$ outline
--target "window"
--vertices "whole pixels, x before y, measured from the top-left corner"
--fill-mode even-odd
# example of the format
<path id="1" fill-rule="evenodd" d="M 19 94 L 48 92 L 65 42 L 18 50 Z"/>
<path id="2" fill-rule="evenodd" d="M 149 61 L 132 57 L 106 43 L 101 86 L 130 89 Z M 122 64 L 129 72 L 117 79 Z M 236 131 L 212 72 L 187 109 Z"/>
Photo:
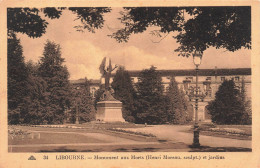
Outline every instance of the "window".
<path id="1" fill-rule="evenodd" d="M 184 90 L 188 90 L 188 89 L 190 85 L 189 83 L 185 82 L 184 84 L 183 82 L 184 88 Z"/>
<path id="2" fill-rule="evenodd" d="M 163 92 L 167 91 L 165 89 L 165 85 L 162 85 Z"/>
<path id="3" fill-rule="evenodd" d="M 236 75 L 235 80 L 236 81 L 238 82 L 240 80 L 238 75 L 237 77 Z"/>
<path id="4" fill-rule="evenodd" d="M 186 77 L 186 81 L 187 80 L 193 81 L 193 77 Z"/>
<path id="5" fill-rule="evenodd" d="M 211 89 L 207 92 L 209 97 L 212 97 L 212 89 L 210 88 Z"/>
<path id="6" fill-rule="evenodd" d="M 170 91 L 169 90 L 169 86 L 166 87 L 166 92 Z"/>
<path id="7" fill-rule="evenodd" d="M 207 81 L 211 81 L 211 77 L 207 77 L 206 80 Z"/>

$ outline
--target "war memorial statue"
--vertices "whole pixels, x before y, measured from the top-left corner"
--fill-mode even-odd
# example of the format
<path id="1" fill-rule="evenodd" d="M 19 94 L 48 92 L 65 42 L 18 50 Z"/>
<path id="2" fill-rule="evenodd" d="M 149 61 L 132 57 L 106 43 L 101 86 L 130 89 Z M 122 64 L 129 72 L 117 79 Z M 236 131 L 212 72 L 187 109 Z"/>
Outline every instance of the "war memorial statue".
<path id="1" fill-rule="evenodd" d="M 112 68 L 111 60 L 109 57 L 109 61 L 108 63 L 106 58 L 105 56 L 99 68 L 101 74 L 104 79 L 105 77 L 105 83 L 104 92 L 101 97 L 101 101 L 97 102 L 97 110 L 96 119 L 97 121 L 110 122 L 125 122 L 125 121 L 122 116 L 122 102 L 119 101 L 115 99 L 112 95 L 112 89 L 110 86 L 110 80 L 112 71 L 116 69 L 117 67 L 117 65 L 116 64 L 114 68 Z"/>

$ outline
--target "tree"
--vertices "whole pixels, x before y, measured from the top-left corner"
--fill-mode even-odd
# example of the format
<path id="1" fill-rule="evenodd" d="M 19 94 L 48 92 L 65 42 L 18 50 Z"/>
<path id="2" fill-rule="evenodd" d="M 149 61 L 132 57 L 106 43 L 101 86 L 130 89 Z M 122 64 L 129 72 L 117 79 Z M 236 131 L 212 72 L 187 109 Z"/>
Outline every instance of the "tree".
<path id="1" fill-rule="evenodd" d="M 251 104 L 251 100 L 248 100 L 246 94 L 245 81 L 243 76 L 242 79 L 241 85 L 241 89 L 240 93 L 241 95 L 240 97 L 242 102 L 245 109 L 244 113 L 242 117 L 243 124 L 252 124 L 252 113 Z"/>
<path id="2" fill-rule="evenodd" d="M 121 12 L 121 21 L 125 27 L 117 31 L 110 36 L 120 42 L 127 42 L 131 34 L 141 33 L 151 26 L 157 26 L 161 29 L 158 31 L 153 31 L 150 33 L 157 36 L 161 36 L 161 33 L 166 33 L 175 32 L 178 34 L 174 37 L 180 45 L 175 51 L 179 52 L 179 55 L 184 56 L 189 56 L 195 50 L 204 51 L 211 46 L 218 48 L 224 48 L 230 51 L 235 51 L 243 47 L 251 50 L 251 7 L 234 7 L 228 7 L 132 7 L 124 8 L 124 12 Z"/>
<path id="3" fill-rule="evenodd" d="M 61 56 L 61 50 L 59 45 L 54 43 L 54 42 L 47 41 L 45 45 L 43 55 L 40 59 L 39 68 L 39 74 L 47 84 L 46 92 L 48 93 L 48 104 L 45 115 L 43 119 L 47 121 L 49 123 L 62 123 L 64 119 L 64 113 L 65 109 L 69 107 L 70 103 L 70 97 L 71 93 L 68 77 L 69 79 L 69 73 L 66 66 L 63 66 L 64 59 Z"/>
<path id="4" fill-rule="evenodd" d="M 134 122 L 136 117 L 135 101 L 136 95 L 129 73 L 125 69 L 124 67 L 119 67 L 113 79 L 113 81 L 111 85 L 114 91 L 114 96 L 117 100 L 121 101 L 123 105 L 122 110 L 123 117 L 126 121 L 130 122 Z"/>
<path id="5" fill-rule="evenodd" d="M 103 96 L 104 90 L 104 89 L 99 88 L 95 93 L 95 98 L 94 102 L 95 110 L 97 110 L 97 104 L 101 99 L 102 94 Z"/>
<path id="6" fill-rule="evenodd" d="M 166 122 L 167 120 L 166 110 L 165 97 L 163 94 L 163 90 L 162 81 L 160 74 L 156 71 L 156 69 L 153 65 L 150 69 L 146 69 L 142 71 L 139 75 L 138 82 L 136 85 L 137 91 L 137 121 L 138 123 L 159 124 Z"/>
<path id="7" fill-rule="evenodd" d="M 250 125 L 252 124 L 252 107 L 251 100 L 248 100 L 246 101 L 244 107 L 245 105 L 245 112 L 243 116 L 243 120 L 242 118 L 243 121 L 243 124 Z"/>
<path id="8" fill-rule="evenodd" d="M 215 98 L 215 100 L 211 101 L 207 107 L 214 123 L 221 124 L 243 124 L 243 115 L 245 111 L 245 108 L 241 99 L 241 95 L 240 92 L 235 85 L 234 81 L 232 80 L 225 80 L 221 85 L 216 93 Z"/>
<path id="9" fill-rule="evenodd" d="M 20 119 L 20 123 L 31 124 L 42 124 L 43 122 L 42 118 L 46 112 L 46 107 L 48 107 L 47 103 L 46 105 L 47 99 L 47 94 L 46 90 L 47 86 L 46 82 L 39 76 L 37 75 L 38 73 L 38 64 L 34 64 L 31 60 L 25 64 L 28 74 L 26 82 L 26 84 L 24 87 L 26 93 L 22 98 L 23 101 L 19 104 Z"/>
<path id="10" fill-rule="evenodd" d="M 62 15 L 62 11 L 68 8 L 61 7 L 59 8 L 50 7 L 48 8 L 40 8 L 42 9 L 34 8 L 7 8 L 7 24 L 8 32 L 19 32 L 27 35 L 30 37 L 37 38 L 42 36 L 45 32 L 48 24 L 47 20 L 43 19 L 43 15 L 48 18 L 53 19 L 58 19 Z M 82 24 L 75 27 L 78 31 L 82 31 L 86 29 L 91 32 L 96 32 L 93 30 L 97 29 L 102 28 L 104 23 L 103 14 L 107 13 L 111 11 L 111 9 L 106 7 L 72 7 L 67 9 L 71 11 L 77 16 L 75 20 L 80 20 Z"/>
<path id="11" fill-rule="evenodd" d="M 167 98 L 168 104 L 167 102 L 168 110 L 168 120 L 170 123 L 179 124 L 184 124 L 188 122 L 192 119 L 188 111 L 188 102 L 185 97 L 183 92 L 180 90 L 179 90 L 177 82 L 176 82 L 174 77 L 172 77 L 169 85 L 169 89 L 167 92 Z"/>
<path id="12" fill-rule="evenodd" d="M 37 76 L 38 76 L 39 67 L 39 63 L 36 63 L 31 60 L 30 60 L 26 62 L 26 67 L 28 71 L 29 74 L 36 77 Z"/>
<path id="13" fill-rule="evenodd" d="M 16 38 L 16 34 L 10 33 L 8 40 L 8 122 L 11 124 L 17 124 L 21 123 L 32 124 L 42 124 L 42 117 L 46 112 L 46 107 L 48 107 L 46 104 L 46 83 L 41 77 L 37 76 L 38 69 L 38 65 L 31 62 L 25 63 L 22 51 L 22 47 L 20 44 L 20 40 Z"/>
<path id="14" fill-rule="evenodd" d="M 44 122 L 43 118 L 47 112 L 48 105 L 48 95 L 46 91 L 47 87 L 47 83 L 40 77 L 37 76 L 33 74 L 30 74 L 29 76 L 27 88 L 28 95 L 29 96 L 25 97 L 25 101 L 21 109 L 24 111 L 23 123 L 30 124 L 43 124 Z"/>
<path id="15" fill-rule="evenodd" d="M 71 101 L 72 101 L 72 107 L 71 107 L 73 119 L 74 121 L 76 118 L 76 110 L 78 110 L 79 118 L 79 122 L 89 122 L 95 119 L 95 112 L 94 101 L 91 96 L 90 93 L 90 89 L 89 82 L 86 78 L 86 81 L 83 86 L 78 89 L 79 90 L 75 89 L 72 92 L 73 97 Z"/>
<path id="16" fill-rule="evenodd" d="M 21 110 L 21 105 L 24 101 L 24 97 L 28 94 L 26 90 L 27 90 L 28 71 L 27 72 L 26 66 L 24 60 L 23 51 L 19 38 L 18 40 L 15 34 L 9 34 L 8 43 L 8 62 L 7 66 L 8 80 L 8 120 L 10 124 L 17 124 L 21 121 L 22 117 Z"/>

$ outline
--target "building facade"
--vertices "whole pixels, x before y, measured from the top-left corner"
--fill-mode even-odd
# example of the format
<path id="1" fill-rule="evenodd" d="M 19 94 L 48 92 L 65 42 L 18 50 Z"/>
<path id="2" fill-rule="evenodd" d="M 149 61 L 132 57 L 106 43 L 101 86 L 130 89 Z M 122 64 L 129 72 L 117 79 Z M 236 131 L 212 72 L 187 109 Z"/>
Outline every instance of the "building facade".
<path id="1" fill-rule="evenodd" d="M 251 99 L 251 68 L 224 69 L 220 69 L 214 68 L 216 69 L 200 69 L 198 73 L 198 87 L 199 101 L 198 114 L 199 120 L 203 121 L 206 120 L 210 120 L 210 117 L 207 111 L 206 107 L 209 101 L 214 100 L 215 94 L 218 90 L 219 86 L 221 85 L 224 80 L 233 80 L 238 88 L 241 89 L 242 83 L 244 81 L 247 99 Z M 179 88 L 184 92 L 192 107 L 194 107 L 195 99 L 196 75 L 196 70 L 157 70 L 162 78 L 163 87 L 165 92 L 168 90 L 171 77 L 174 77 L 177 83 Z M 95 93 L 98 89 L 104 85 L 106 79 L 102 78 L 99 80 L 90 80 L 90 91 L 92 96 L 94 97 Z M 138 78 L 140 71 L 134 70 L 136 71 L 128 71 L 131 77 L 133 85 L 134 85 L 138 82 Z M 74 86 L 78 86 L 84 82 L 83 80 L 79 80 L 75 81 L 71 81 Z M 113 80 L 115 73 L 114 73 L 110 80 L 110 84 Z M 195 112 L 193 117 L 195 119 Z"/>
<path id="2" fill-rule="evenodd" d="M 88 82 L 90 89 L 90 94 L 92 98 L 95 98 L 95 94 L 98 89 L 100 88 L 101 84 L 101 80 L 96 80 L 90 79 L 92 80 L 88 80 Z M 77 89 L 77 90 L 82 88 L 86 83 L 87 79 L 80 79 L 76 80 L 70 80 L 71 85 L 72 83 L 73 89 Z"/>

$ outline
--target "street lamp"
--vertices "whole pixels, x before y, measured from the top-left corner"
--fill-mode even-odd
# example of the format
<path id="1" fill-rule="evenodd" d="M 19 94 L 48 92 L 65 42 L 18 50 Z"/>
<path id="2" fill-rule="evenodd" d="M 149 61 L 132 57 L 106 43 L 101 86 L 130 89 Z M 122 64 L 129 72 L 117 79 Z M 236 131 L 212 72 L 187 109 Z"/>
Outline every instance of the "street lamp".
<path id="1" fill-rule="evenodd" d="M 198 95 L 198 72 L 199 68 L 198 68 L 201 63 L 202 57 L 202 52 L 199 51 L 195 51 L 193 54 L 193 60 L 194 64 L 196 67 L 196 84 L 195 105 L 195 116 L 194 131 L 194 135 L 193 142 L 192 146 L 195 147 L 200 147 L 199 138 L 199 133 L 198 116 L 198 98 L 199 100 Z"/>
<path id="2" fill-rule="evenodd" d="M 79 104 L 79 99 L 78 101 L 79 97 L 79 93 L 80 87 L 78 87 L 80 86 L 76 87 L 76 91 L 77 89 L 76 94 L 77 92 L 76 97 L 76 119 L 75 124 L 79 124 L 79 106 L 78 108 Z"/>

